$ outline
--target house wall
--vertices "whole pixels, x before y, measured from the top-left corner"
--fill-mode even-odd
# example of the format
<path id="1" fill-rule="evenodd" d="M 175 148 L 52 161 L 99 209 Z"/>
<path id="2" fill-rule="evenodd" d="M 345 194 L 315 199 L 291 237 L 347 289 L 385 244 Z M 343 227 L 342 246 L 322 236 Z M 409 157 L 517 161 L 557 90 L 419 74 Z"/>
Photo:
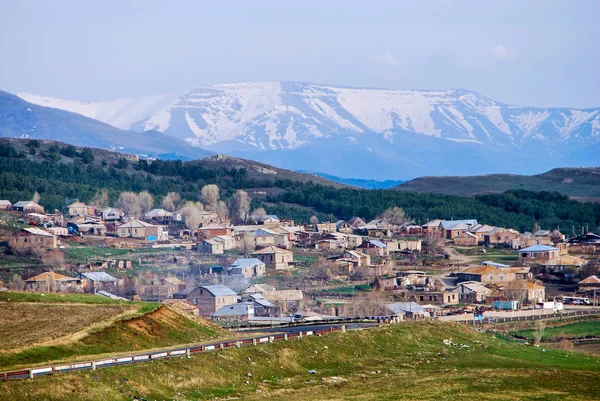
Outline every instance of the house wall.
<path id="1" fill-rule="evenodd" d="M 219 296 L 215 296 L 209 291 L 203 288 L 199 287 L 190 292 L 187 298 L 188 303 L 198 307 L 198 315 L 204 317 L 208 317 L 222 307 L 226 305 L 237 303 L 237 295 Z"/>
<path id="2" fill-rule="evenodd" d="M 15 247 L 22 249 L 27 248 L 34 248 L 38 247 L 45 248 L 57 248 L 58 245 L 56 236 L 49 236 L 37 235 L 22 231 L 14 233 L 11 239 L 10 244 Z"/>

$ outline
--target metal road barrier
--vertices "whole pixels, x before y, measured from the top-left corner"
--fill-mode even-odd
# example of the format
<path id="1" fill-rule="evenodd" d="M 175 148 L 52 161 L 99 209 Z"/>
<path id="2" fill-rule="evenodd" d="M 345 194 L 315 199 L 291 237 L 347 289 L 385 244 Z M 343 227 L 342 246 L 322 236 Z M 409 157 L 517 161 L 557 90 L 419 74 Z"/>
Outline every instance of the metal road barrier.
<path id="1" fill-rule="evenodd" d="M 564 317 L 570 317 L 590 315 L 596 315 L 600 314 L 600 310 L 576 310 L 576 311 L 548 313 L 549 314 L 531 315 L 507 317 L 487 317 L 484 315 L 481 321 L 483 323 L 500 323 L 516 321 L 532 321 L 546 319 L 552 319 Z M 474 325 L 478 323 L 473 320 L 458 320 L 454 323 L 463 323 L 469 325 Z"/>
<path id="2" fill-rule="evenodd" d="M 85 370 L 95 370 L 101 368 L 122 366 L 154 361 L 160 359 L 168 359 L 174 357 L 190 357 L 195 354 L 245 346 L 250 346 L 278 341 L 285 341 L 293 339 L 300 339 L 307 336 L 320 335 L 338 331 L 344 333 L 348 330 L 344 324 L 337 327 L 331 326 L 326 329 L 301 331 L 249 338 L 219 342 L 194 346 L 186 348 L 178 348 L 142 354 L 138 354 L 98 360 L 25 369 L 0 373 L 0 381 L 32 378 L 42 376 L 75 372 Z M 388 316 L 377 319 L 369 319 L 370 323 L 375 320 L 381 323 L 386 322 L 390 324 L 399 322 L 399 319 L 393 316 Z M 330 323 L 320 321 L 321 325 Z M 340 325 L 340 319 L 334 322 Z M 364 323 L 365 319 L 359 321 Z"/>

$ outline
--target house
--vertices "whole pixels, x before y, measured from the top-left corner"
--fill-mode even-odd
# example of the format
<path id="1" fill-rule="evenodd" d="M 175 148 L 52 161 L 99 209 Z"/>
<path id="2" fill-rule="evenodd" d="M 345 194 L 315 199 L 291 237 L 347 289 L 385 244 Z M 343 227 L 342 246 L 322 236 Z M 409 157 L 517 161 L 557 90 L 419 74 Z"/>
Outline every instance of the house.
<path id="1" fill-rule="evenodd" d="M 291 309 L 297 309 L 304 298 L 301 290 L 277 290 L 270 286 L 262 284 L 251 285 L 248 289 L 243 291 L 243 296 L 254 294 L 260 294 L 268 301 L 280 308 L 283 313 Z"/>
<path id="2" fill-rule="evenodd" d="M 352 234 L 354 227 L 348 222 L 344 220 L 340 220 L 335 223 L 336 227 L 336 231 L 339 232 L 348 234 Z"/>
<path id="3" fill-rule="evenodd" d="M 91 220 L 86 218 L 85 220 L 79 222 L 75 222 L 71 221 L 67 223 L 67 228 L 70 233 L 75 234 L 99 235 L 101 236 L 106 234 L 107 229 L 105 225 L 99 222 Z"/>
<path id="4" fill-rule="evenodd" d="M 44 230 L 56 236 L 66 236 L 70 233 L 68 233 L 68 228 L 64 227 L 49 227 Z"/>
<path id="5" fill-rule="evenodd" d="M 231 323 L 238 322 L 246 322 L 250 319 L 255 316 L 254 306 L 254 302 L 242 302 L 238 303 L 235 303 L 228 305 L 223 306 L 215 312 L 210 316 L 212 321 L 219 322 L 226 322 Z"/>
<path id="6" fill-rule="evenodd" d="M 425 291 L 413 292 L 411 296 L 419 302 L 424 302 L 435 305 L 451 305 L 458 304 L 460 299 L 459 294 L 455 292 L 447 291 L 431 292 Z"/>
<path id="7" fill-rule="evenodd" d="M 12 203 L 8 200 L 0 200 L 0 210 L 11 210 L 12 206 L 13 207 Z"/>
<path id="8" fill-rule="evenodd" d="M 173 213 L 161 208 L 155 208 L 145 214 L 144 217 L 147 220 L 152 220 L 161 224 L 167 224 L 176 219 Z M 177 215 L 180 216 L 182 215 Z"/>
<path id="9" fill-rule="evenodd" d="M 241 275 L 248 278 L 259 277 L 266 275 L 266 267 L 265 263 L 260 260 L 256 258 L 241 258 L 235 260 L 231 265 L 231 275 Z"/>
<path id="10" fill-rule="evenodd" d="M 532 278 L 532 273 L 530 272 L 528 267 L 520 267 L 500 268 L 492 266 L 473 266 L 456 273 L 459 282 L 472 281 L 488 284 L 498 284 L 511 282 L 517 280 L 526 280 Z"/>
<path id="11" fill-rule="evenodd" d="M 402 288 L 416 288 L 420 287 L 423 288 L 432 282 L 432 276 L 423 271 L 411 270 L 406 271 L 396 272 L 398 286 Z"/>
<path id="12" fill-rule="evenodd" d="M 398 243 L 398 249 L 401 253 L 406 251 L 411 252 L 420 252 L 422 249 L 422 241 L 420 240 L 399 240 Z"/>
<path id="13" fill-rule="evenodd" d="M 237 293 L 224 285 L 208 285 L 197 287 L 190 292 L 187 297 L 187 302 L 190 304 L 198 307 L 198 315 L 204 317 L 209 317 L 224 306 L 237 303 L 238 294 Z"/>
<path id="14" fill-rule="evenodd" d="M 599 277 L 595 275 L 591 275 L 585 279 L 578 282 L 579 290 L 581 292 L 585 292 L 594 291 L 598 289 L 600 289 L 600 279 Z"/>
<path id="15" fill-rule="evenodd" d="M 349 220 L 348 221 L 348 222 L 354 229 L 359 228 L 367 224 L 366 223 L 363 219 L 362 219 L 359 217 L 354 217 Z"/>
<path id="16" fill-rule="evenodd" d="M 439 227 L 439 231 L 443 237 L 450 239 L 454 239 L 456 237 L 469 230 L 470 226 L 467 222 L 467 220 L 464 221 L 460 220 L 458 221 L 442 221 Z"/>
<path id="17" fill-rule="evenodd" d="M 213 240 L 223 244 L 223 248 L 225 251 L 237 248 L 237 243 L 236 239 L 232 236 L 226 235 L 222 235 L 220 236 L 216 236 L 211 239 Z"/>
<path id="18" fill-rule="evenodd" d="M 280 221 L 279 217 L 276 215 L 266 215 L 261 219 L 261 223 L 264 224 L 279 223 Z"/>
<path id="19" fill-rule="evenodd" d="M 331 239 L 323 239 L 323 240 L 316 241 L 314 245 L 315 249 L 320 250 L 330 250 L 343 249 L 344 247 L 339 241 Z"/>
<path id="20" fill-rule="evenodd" d="M 32 201 L 19 201 L 12 206 L 13 210 L 22 212 L 27 213 L 44 213 L 44 208 L 38 204 Z"/>
<path id="21" fill-rule="evenodd" d="M 487 248 L 492 245 L 498 245 L 509 246 L 512 242 L 520 237 L 520 233 L 518 231 L 511 229 L 495 228 L 491 230 L 484 235 L 484 244 Z"/>
<path id="22" fill-rule="evenodd" d="M 208 254 L 224 254 L 224 247 L 223 243 L 216 241 L 213 239 L 208 239 L 201 242 L 197 244 L 196 249 L 199 253 Z"/>
<path id="23" fill-rule="evenodd" d="M 80 216 L 90 215 L 94 215 L 96 212 L 96 208 L 94 207 L 90 207 L 83 203 L 79 201 L 77 201 L 67 206 L 68 213 L 69 217 Z"/>
<path id="24" fill-rule="evenodd" d="M 469 232 L 476 236 L 478 241 L 478 245 L 482 245 L 483 244 L 485 239 L 485 235 L 494 229 L 495 227 L 489 225 L 483 224 L 478 224 L 474 226 L 472 226 L 469 230 Z"/>
<path id="25" fill-rule="evenodd" d="M 164 241 L 168 240 L 168 230 L 167 226 L 157 225 L 153 225 L 137 219 L 133 219 L 117 227 L 117 230 L 119 237 L 123 237 L 144 239 L 150 241 Z"/>
<path id="26" fill-rule="evenodd" d="M 518 261 L 519 263 L 536 264 L 542 264 L 549 261 L 559 259 L 559 249 L 555 247 L 546 245 L 535 245 L 519 250 L 518 253 L 519 254 Z"/>
<path id="27" fill-rule="evenodd" d="M 10 246 L 22 249 L 27 248 L 57 248 L 58 244 L 56 236 L 46 231 L 36 227 L 26 227 L 12 234 L 10 241 Z"/>
<path id="28" fill-rule="evenodd" d="M 110 208 L 108 208 L 103 209 L 100 213 L 100 215 L 104 221 L 111 222 L 120 221 L 124 218 L 124 213 L 118 209 L 108 207 Z"/>
<path id="29" fill-rule="evenodd" d="M 314 224 L 314 231 L 322 233 L 333 233 L 337 231 L 336 227 L 336 223 L 332 223 L 326 222 L 328 223 L 318 223 Z"/>
<path id="30" fill-rule="evenodd" d="M 274 304 L 267 300 L 262 294 L 258 293 L 251 294 L 244 294 L 242 297 L 242 301 L 253 302 L 254 306 L 254 312 L 255 316 L 266 317 L 272 317 L 278 315 L 279 308 Z"/>
<path id="31" fill-rule="evenodd" d="M 197 231 L 199 238 L 210 239 L 216 236 L 224 236 L 222 235 L 231 236 L 232 234 L 232 229 L 222 224 L 216 223 L 210 223 L 201 227 Z"/>
<path id="32" fill-rule="evenodd" d="M 262 228 L 254 231 L 254 235 L 255 245 L 258 247 L 265 247 L 275 245 L 275 235 L 276 233 L 266 228 Z"/>
<path id="33" fill-rule="evenodd" d="M 457 246 L 477 246 L 479 242 L 477 235 L 467 231 L 465 231 L 453 238 L 453 244 Z"/>
<path id="34" fill-rule="evenodd" d="M 105 272 L 86 272 L 84 273 L 80 273 L 80 277 L 84 291 L 90 293 L 95 293 L 100 290 L 109 291 L 116 287 L 118 283 L 118 279 L 112 276 Z"/>
<path id="35" fill-rule="evenodd" d="M 492 294 L 492 290 L 491 290 L 478 282 L 472 281 L 466 281 L 458 284 L 457 288 L 452 291 L 459 294 L 459 298 L 461 302 L 477 303 L 481 303 L 485 302 L 486 298 Z"/>
<path id="36" fill-rule="evenodd" d="M 82 290 L 81 279 L 70 277 L 50 271 L 35 276 L 25 280 L 25 289 L 29 291 L 56 292 L 81 292 Z"/>
<path id="37" fill-rule="evenodd" d="M 338 260 L 343 259 L 347 259 L 351 260 L 355 263 L 357 267 L 366 266 L 371 265 L 371 259 L 370 255 L 364 253 L 358 250 L 350 251 L 345 251 Z"/>
<path id="38" fill-rule="evenodd" d="M 355 230 L 357 233 L 371 237 L 375 237 L 382 238 L 390 237 L 392 233 L 390 226 L 382 220 L 373 220 L 368 223 L 360 227 Z"/>
<path id="39" fill-rule="evenodd" d="M 440 230 L 440 223 L 443 221 L 439 219 L 435 219 L 421 226 L 424 234 L 438 234 Z"/>
<path id="40" fill-rule="evenodd" d="M 268 267 L 276 269 L 288 269 L 293 267 L 293 252 L 273 246 L 269 246 L 265 248 L 254 252 L 252 256 L 257 258 L 264 262 Z"/>
<path id="41" fill-rule="evenodd" d="M 389 256 L 389 253 L 387 245 L 381 241 L 377 240 L 366 240 L 356 248 L 367 254 L 374 256 Z"/>

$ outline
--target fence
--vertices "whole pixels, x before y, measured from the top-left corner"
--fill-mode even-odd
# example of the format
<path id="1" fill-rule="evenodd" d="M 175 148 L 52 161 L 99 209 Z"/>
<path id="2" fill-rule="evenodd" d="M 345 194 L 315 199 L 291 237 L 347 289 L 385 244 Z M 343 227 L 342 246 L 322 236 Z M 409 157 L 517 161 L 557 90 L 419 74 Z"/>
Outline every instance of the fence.
<path id="1" fill-rule="evenodd" d="M 590 315 L 596 315 L 600 314 L 600 310 L 576 310 L 578 311 L 562 312 L 557 312 L 545 314 L 535 315 L 520 316 L 508 317 L 484 317 L 481 323 L 499 323 L 517 321 L 531 321 L 543 319 L 559 318 L 564 317 L 570 317 Z M 458 323 L 463 323 L 473 325 L 477 323 L 473 320 L 459 320 Z"/>
<path id="2" fill-rule="evenodd" d="M 92 361 L 25 369 L 0 373 L 0 380 L 5 381 L 17 379 L 24 379 L 47 375 L 75 372 L 85 370 L 95 370 L 99 368 L 122 366 L 175 357 L 185 357 L 189 358 L 193 355 L 200 353 L 252 345 L 299 339 L 307 336 L 320 335 L 340 331 L 345 334 L 347 327 L 336 320 L 339 326 L 331 326 L 326 329 L 300 331 L 289 333 L 280 333 L 269 336 L 265 336 L 241 339 L 194 346 L 187 348 L 179 348 L 149 353 L 109 358 Z M 399 318 L 388 317 L 387 322 L 392 323 L 398 322 Z M 354 317 L 354 322 L 366 323 L 365 319 L 358 320 Z M 368 320 L 383 322 L 382 318 Z M 321 321 L 320 325 L 327 324 Z"/>

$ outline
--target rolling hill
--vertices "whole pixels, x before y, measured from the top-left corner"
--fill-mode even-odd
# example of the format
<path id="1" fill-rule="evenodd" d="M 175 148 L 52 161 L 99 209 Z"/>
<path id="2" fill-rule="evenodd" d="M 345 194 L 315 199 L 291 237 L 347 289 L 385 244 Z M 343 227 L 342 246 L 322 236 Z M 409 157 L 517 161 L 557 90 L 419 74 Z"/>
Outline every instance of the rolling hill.
<path id="1" fill-rule="evenodd" d="M 503 174 L 497 174 L 459 177 L 455 176 L 423 177 L 408 181 L 391 189 L 396 190 L 413 192 L 445 194 L 463 196 L 471 196 L 492 193 L 500 193 L 510 190 L 549 191 L 558 192 L 577 199 L 600 199 L 600 166 L 591 168 L 557 168 L 542 174 L 530 176 Z"/>

